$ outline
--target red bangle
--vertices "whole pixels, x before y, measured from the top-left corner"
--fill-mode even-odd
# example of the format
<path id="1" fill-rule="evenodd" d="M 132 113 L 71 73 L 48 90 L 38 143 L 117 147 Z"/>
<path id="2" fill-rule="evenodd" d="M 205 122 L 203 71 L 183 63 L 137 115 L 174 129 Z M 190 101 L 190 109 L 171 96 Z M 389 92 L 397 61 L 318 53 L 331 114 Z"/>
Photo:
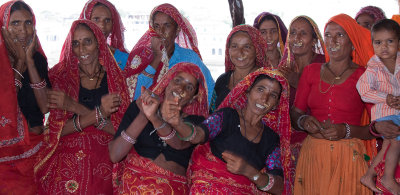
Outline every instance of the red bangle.
<path id="1" fill-rule="evenodd" d="M 373 136 L 378 137 L 382 137 L 382 135 L 378 133 L 377 132 L 375 128 L 376 121 L 372 121 L 374 122 L 371 122 L 369 128 L 370 126 L 369 131 Z"/>

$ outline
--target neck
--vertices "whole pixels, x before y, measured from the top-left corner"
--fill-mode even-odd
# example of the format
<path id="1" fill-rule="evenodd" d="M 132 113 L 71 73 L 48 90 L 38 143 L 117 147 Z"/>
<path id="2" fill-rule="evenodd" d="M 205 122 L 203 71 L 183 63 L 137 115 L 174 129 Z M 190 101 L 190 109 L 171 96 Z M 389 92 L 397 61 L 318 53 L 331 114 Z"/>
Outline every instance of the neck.
<path id="1" fill-rule="evenodd" d="M 381 59 L 382 62 L 392 74 L 394 74 L 396 65 L 396 58 L 392 59 Z"/>
<path id="2" fill-rule="evenodd" d="M 281 57 L 280 53 L 278 49 L 274 49 L 272 50 L 267 50 L 266 52 L 266 56 L 270 64 L 270 65 L 274 66 L 278 64 L 279 64 L 280 59 Z"/>
<path id="3" fill-rule="evenodd" d="M 353 63 L 350 57 L 347 58 L 338 60 L 331 59 L 329 63 L 329 68 L 336 73 L 339 73 L 348 68 L 351 66 L 352 66 Z"/>
<path id="4" fill-rule="evenodd" d="M 92 75 L 93 75 L 98 72 L 100 68 L 100 64 L 96 63 L 92 63 L 94 64 L 86 65 L 79 65 L 83 72 L 84 70 L 87 74 Z"/>
<path id="5" fill-rule="evenodd" d="M 261 120 L 263 116 L 257 115 L 252 112 L 251 112 L 250 108 L 249 110 L 247 105 L 244 109 L 243 107 L 243 115 L 245 116 L 242 116 L 244 120 L 250 124 L 252 126 L 258 126 L 256 125 L 260 124 Z"/>
<path id="6" fill-rule="evenodd" d="M 257 67 L 258 66 L 254 65 L 246 68 L 235 68 L 234 72 L 233 72 L 236 77 L 234 78 L 238 79 L 242 79 L 250 73 L 257 69 Z"/>
<path id="7" fill-rule="evenodd" d="M 171 58 L 174 52 L 175 47 L 175 43 L 173 43 L 166 48 L 167 53 L 169 60 Z"/>
<path id="8" fill-rule="evenodd" d="M 315 55 L 315 53 L 311 51 L 312 52 L 305 53 L 307 54 L 299 55 L 295 55 L 295 61 L 299 68 L 300 72 L 302 72 L 302 70 L 303 70 L 305 66 L 309 65 L 313 59 Z"/>

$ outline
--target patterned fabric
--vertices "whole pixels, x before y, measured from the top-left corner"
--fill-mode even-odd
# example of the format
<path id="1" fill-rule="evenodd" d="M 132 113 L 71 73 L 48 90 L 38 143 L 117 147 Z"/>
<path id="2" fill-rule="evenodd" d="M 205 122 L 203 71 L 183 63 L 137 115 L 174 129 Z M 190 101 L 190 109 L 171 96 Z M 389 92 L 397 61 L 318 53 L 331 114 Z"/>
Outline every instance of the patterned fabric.
<path id="1" fill-rule="evenodd" d="M 226 43 L 225 56 L 225 72 L 227 72 L 235 69 L 234 65 L 230 59 L 229 48 L 230 41 L 232 37 L 236 32 L 241 31 L 245 32 L 249 35 L 256 50 L 256 65 L 260 67 L 267 67 L 267 59 L 266 61 L 265 51 L 267 47 L 267 45 L 266 41 L 262 36 L 259 30 L 249 25 L 238 25 L 233 28 L 228 36 Z"/>
<path id="2" fill-rule="evenodd" d="M 151 46 L 151 38 L 154 36 L 158 36 L 152 27 L 154 16 L 156 12 L 162 12 L 166 14 L 172 18 L 177 24 L 180 29 L 181 29 L 175 41 L 178 45 L 184 48 L 190 49 L 196 52 L 199 56 L 201 58 L 200 52 L 197 45 L 197 37 L 193 28 L 186 18 L 183 17 L 175 7 L 169 4 L 163 4 L 158 6 L 153 9 L 150 15 L 149 28 L 146 32 L 140 39 L 133 48 L 129 55 L 127 65 L 124 70 L 127 79 L 128 89 L 130 94 L 131 100 L 134 96 L 135 91 L 137 84 L 137 78 L 145 69 L 152 61 L 153 57 Z M 156 84 L 167 71 L 169 67 L 168 60 L 164 58 L 160 63 L 153 78 L 153 82 L 152 86 Z"/>
<path id="3" fill-rule="evenodd" d="M 374 55 L 368 62 L 366 71 L 364 73 L 360 78 L 357 84 L 357 88 L 364 102 L 373 103 L 374 105 L 371 110 L 371 120 L 373 121 L 380 118 L 391 115 L 400 114 L 399 110 L 389 107 L 386 103 L 386 98 L 389 93 L 395 96 L 400 96 L 400 51 L 397 54 L 395 70 L 394 74 L 390 73 L 378 56 Z"/>
<path id="4" fill-rule="evenodd" d="M 370 15 L 374 20 L 374 22 L 376 22 L 383 19 L 387 19 L 386 18 L 384 11 L 381 8 L 373 6 L 368 6 L 364 7 L 356 14 L 355 19 L 356 21 L 360 15 L 365 14 Z"/>
<path id="5" fill-rule="evenodd" d="M 38 180 L 41 184 L 39 187 L 46 193 L 54 194 L 56 193 L 65 193 L 76 188 L 77 191 L 83 194 L 112 187 L 106 185 L 107 181 L 111 182 L 111 175 L 112 163 L 106 154 L 108 150 L 107 145 L 112 136 L 96 129 L 93 125 L 86 128 L 80 133 L 74 133 L 67 136 L 61 137 L 61 132 L 67 120 L 75 114 L 58 109 L 51 109 L 49 119 L 49 128 L 44 133 L 46 146 L 39 154 L 40 160 L 35 167 L 35 171 Z M 88 20 L 78 20 L 73 23 L 63 47 L 60 62 L 51 69 L 49 73 L 50 79 L 55 90 L 63 91 L 74 100 L 78 102 L 80 83 L 78 60 L 72 50 L 72 42 L 74 32 L 78 24 L 86 24 L 94 34 L 97 40 L 99 51 L 99 61 L 103 68 L 107 74 L 108 93 L 118 93 L 121 98 L 121 103 L 118 111 L 110 116 L 111 123 L 116 131 L 124 113 L 128 106 L 129 100 L 125 80 L 108 47 L 104 36 L 96 24 Z M 84 172 L 90 175 L 82 174 Z M 96 175 L 102 175 L 97 178 Z"/>
<path id="6" fill-rule="evenodd" d="M 292 165 L 290 158 L 290 146 L 291 128 L 289 114 L 289 88 L 287 80 L 283 77 L 279 71 L 266 69 L 267 68 L 261 68 L 256 71 L 252 73 L 247 76 L 240 82 L 236 86 L 225 99 L 221 104 L 218 109 L 226 107 L 230 107 L 236 109 L 242 108 L 246 106 L 247 102 L 246 92 L 253 82 L 257 76 L 261 74 L 265 74 L 270 76 L 274 78 L 280 82 L 282 86 L 282 91 L 278 108 L 267 113 L 262 119 L 264 123 L 276 132 L 280 136 L 281 156 L 282 161 L 282 165 L 284 172 L 284 189 L 283 194 L 291 194 L 291 183 L 294 179 L 290 177 L 289 171 Z"/>
<path id="7" fill-rule="evenodd" d="M 268 155 L 266 162 L 267 169 L 270 170 L 276 169 L 278 168 L 282 168 L 281 156 L 281 152 L 279 148 L 277 148 L 271 153 L 273 154 Z"/>
<path id="8" fill-rule="evenodd" d="M 210 140 L 215 138 L 219 133 L 222 129 L 223 113 L 221 112 L 216 112 L 214 113 L 204 121 L 203 122 L 202 124 L 206 125 L 208 128 L 210 133 L 209 134 L 209 138 Z"/>
<path id="9" fill-rule="evenodd" d="M 101 4 L 107 7 L 111 13 L 112 17 L 112 22 L 113 24 L 111 33 L 107 39 L 107 43 L 112 47 L 117 49 L 123 52 L 127 53 L 127 51 L 124 46 L 124 35 L 125 27 L 124 27 L 120 16 L 117 10 L 114 5 L 110 2 L 106 0 L 89 0 L 85 5 L 80 15 L 79 19 L 86 19 L 90 20 L 93 9 L 95 5 L 100 3 Z"/>
<path id="10" fill-rule="evenodd" d="M 290 26 L 298 19 L 304 19 L 308 21 L 311 25 L 314 32 L 317 36 L 317 42 L 314 48 L 313 52 L 317 54 L 325 55 L 327 53 L 326 50 L 324 42 L 319 29 L 317 25 L 310 17 L 303 15 L 294 18 L 291 22 L 289 26 L 289 30 L 290 31 Z M 282 60 L 279 65 L 280 66 L 291 66 L 296 72 L 300 72 L 300 68 L 295 62 L 295 57 L 290 48 L 291 48 L 289 41 L 287 41 L 285 45 L 285 48 L 283 54 Z M 290 36 L 291 36 L 289 31 L 286 39 L 287 40 L 290 40 Z"/>
<path id="11" fill-rule="evenodd" d="M 257 16 L 254 21 L 253 27 L 259 29 L 265 17 L 270 16 L 272 16 L 277 24 L 278 28 L 279 40 L 279 46 L 281 55 L 284 50 L 287 36 L 288 31 L 285 25 L 280 17 L 274 14 L 267 12 L 263 12 Z"/>
<path id="12" fill-rule="evenodd" d="M 386 149 L 383 160 L 374 168 L 377 174 L 376 185 L 376 187 L 382 191 L 382 195 L 392 195 L 392 193 L 383 186 L 382 182 L 382 178 L 384 174 L 385 163 L 387 151 L 389 150 L 390 146 L 390 144 Z M 394 173 L 395 182 L 400 183 L 400 165 L 397 165 L 397 166 Z"/>

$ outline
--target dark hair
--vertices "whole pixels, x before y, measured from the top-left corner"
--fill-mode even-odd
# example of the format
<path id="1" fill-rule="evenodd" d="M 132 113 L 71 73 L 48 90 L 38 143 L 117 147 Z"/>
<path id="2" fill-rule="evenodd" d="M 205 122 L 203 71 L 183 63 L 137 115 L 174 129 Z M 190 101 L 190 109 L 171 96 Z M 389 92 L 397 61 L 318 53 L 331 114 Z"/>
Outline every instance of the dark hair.
<path id="1" fill-rule="evenodd" d="M 80 24 L 77 24 L 74 30 L 75 33 L 76 29 L 81 28 L 83 28 L 91 32 L 93 35 L 95 39 L 95 40 L 99 46 L 99 44 L 97 38 L 94 32 L 93 31 L 87 24 L 83 23 L 78 23 Z"/>
<path id="2" fill-rule="evenodd" d="M 400 39 L 400 26 L 396 21 L 389 19 L 382 19 L 374 24 L 371 29 L 371 37 L 373 41 L 373 33 L 375 33 L 384 30 L 390 31 L 394 32 L 397 38 Z"/>
<path id="3" fill-rule="evenodd" d="M 267 15 L 265 16 L 264 16 L 258 24 L 256 28 L 259 29 L 260 29 L 261 24 L 265 21 L 273 21 L 274 23 L 277 27 L 278 29 L 278 25 L 276 19 L 271 15 Z"/>
<path id="4" fill-rule="evenodd" d="M 25 2 L 21 1 L 19 1 L 15 2 L 11 7 L 10 12 L 11 15 L 14 11 L 20 10 L 24 10 L 28 11 L 32 16 L 34 14 L 32 13 L 30 8 Z"/>
<path id="5" fill-rule="evenodd" d="M 280 82 L 274 78 L 273 78 L 268 75 L 264 74 L 261 74 L 257 76 L 248 90 L 249 91 L 251 91 L 257 83 L 261 81 L 261 80 L 268 79 L 268 80 L 277 82 L 279 84 L 281 91 L 279 94 L 279 98 L 280 98 L 283 88 Z"/>
<path id="6" fill-rule="evenodd" d="M 228 47 L 230 47 L 232 38 L 238 33 L 240 32 L 245 33 L 249 36 L 249 37 L 252 42 L 254 41 L 252 40 L 250 34 L 246 31 L 241 30 L 239 31 L 235 31 L 237 32 L 233 33 L 229 39 L 229 43 Z M 254 43 L 251 44 L 255 45 L 254 44 Z"/>

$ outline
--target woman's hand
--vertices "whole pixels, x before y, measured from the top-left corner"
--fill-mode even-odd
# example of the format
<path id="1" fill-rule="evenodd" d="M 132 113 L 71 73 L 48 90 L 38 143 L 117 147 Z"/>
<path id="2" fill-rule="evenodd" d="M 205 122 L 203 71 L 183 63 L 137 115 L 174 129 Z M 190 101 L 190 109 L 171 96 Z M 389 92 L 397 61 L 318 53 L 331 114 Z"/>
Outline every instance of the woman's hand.
<path id="1" fill-rule="evenodd" d="M 290 86 L 297 88 L 297 86 L 299 79 L 300 75 L 295 71 L 293 70 L 292 66 L 279 66 L 278 69 L 289 82 Z"/>
<path id="2" fill-rule="evenodd" d="M 101 104 L 100 108 L 104 117 L 108 118 L 111 114 L 117 111 L 118 111 L 121 101 L 119 94 L 113 93 L 114 94 L 109 94 L 102 96 L 101 100 Z"/>
<path id="3" fill-rule="evenodd" d="M 333 141 L 339 140 L 344 138 L 346 135 L 346 128 L 345 124 L 332 124 L 330 120 L 330 118 L 322 123 L 323 129 L 320 131 L 323 137 L 328 140 Z"/>
<path id="4" fill-rule="evenodd" d="M 304 129 L 305 130 L 309 133 L 311 134 L 320 133 L 321 129 L 323 129 L 323 126 L 321 124 L 315 117 L 311 116 L 307 116 L 302 120 L 304 121 L 302 125 Z"/>
<path id="5" fill-rule="evenodd" d="M 140 98 L 141 102 L 141 112 L 142 110 L 148 120 L 152 122 L 155 120 L 159 119 L 157 115 L 157 111 L 159 107 L 160 103 L 159 97 L 149 90 L 142 86 L 141 90 L 141 94 Z"/>
<path id="6" fill-rule="evenodd" d="M 248 169 L 250 166 L 244 159 L 230 152 L 225 151 L 225 152 L 222 153 L 222 157 L 226 162 L 226 166 L 228 171 L 234 174 L 237 174 L 246 176 L 248 175 L 247 173 Z"/>
<path id="7" fill-rule="evenodd" d="M 152 48 L 154 58 L 158 57 L 161 61 L 162 55 L 162 49 L 161 49 L 163 45 L 165 45 L 162 38 L 157 36 L 155 36 L 151 38 L 151 50 Z"/>
<path id="8" fill-rule="evenodd" d="M 399 126 L 398 126 L 391 121 L 381 121 L 375 123 L 375 128 L 378 133 L 383 135 L 386 139 L 391 139 L 395 138 L 400 135 L 400 130 Z"/>
<path id="9" fill-rule="evenodd" d="M 25 63 L 25 53 L 24 48 L 23 48 L 21 43 L 18 41 L 17 37 L 14 37 L 7 29 L 3 28 L 2 29 L 1 31 L 4 38 L 5 44 L 7 49 L 9 53 L 14 59 L 15 61 L 13 69 L 14 68 L 18 70 L 18 71 L 22 73 L 25 72 L 26 68 Z"/>
<path id="10" fill-rule="evenodd" d="M 33 59 L 33 56 L 36 51 L 37 47 L 37 39 L 36 30 L 34 30 L 34 33 L 32 39 L 28 45 L 26 49 L 26 53 L 25 58 L 26 56 L 26 61 L 28 61 L 28 58 Z"/>
<path id="11" fill-rule="evenodd" d="M 75 101 L 70 97 L 62 91 L 50 90 L 51 89 L 47 90 L 48 104 L 48 108 L 55 109 L 59 109 L 66 110 L 71 112 L 72 110 L 73 105 Z"/>
<path id="12" fill-rule="evenodd" d="M 174 97 L 172 100 L 168 99 L 165 99 L 163 103 L 163 105 L 161 111 L 163 119 L 163 120 L 173 126 L 178 126 L 182 121 L 180 114 L 181 112 L 181 107 L 178 102 L 179 101 L 178 97 Z"/>

